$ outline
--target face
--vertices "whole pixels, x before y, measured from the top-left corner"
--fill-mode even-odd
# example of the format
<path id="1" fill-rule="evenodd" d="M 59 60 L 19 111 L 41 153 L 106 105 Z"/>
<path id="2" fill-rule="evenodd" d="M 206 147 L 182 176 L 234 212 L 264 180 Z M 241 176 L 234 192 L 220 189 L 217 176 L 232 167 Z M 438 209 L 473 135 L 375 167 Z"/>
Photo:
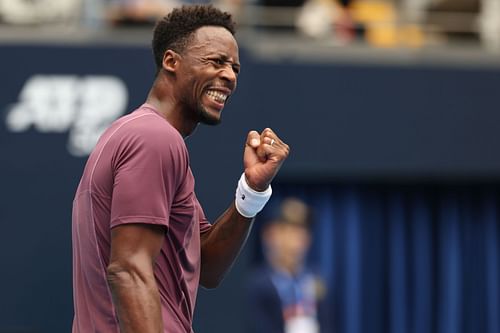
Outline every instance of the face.
<path id="1" fill-rule="evenodd" d="M 221 113 L 228 99 L 235 89 L 237 84 L 237 78 L 240 68 L 237 42 L 230 32 L 222 27 L 207 26 L 198 29 L 184 51 L 181 55 L 178 79 L 180 99 L 191 117 L 197 122 L 208 124 L 218 124 L 221 120 Z"/>
<path id="2" fill-rule="evenodd" d="M 276 261 L 290 270 L 294 270 L 301 266 L 304 260 L 310 244 L 310 235 L 307 229 L 303 227 L 290 224 L 275 224 L 268 226 L 268 227 L 264 235 L 264 242 L 269 253 Z"/>

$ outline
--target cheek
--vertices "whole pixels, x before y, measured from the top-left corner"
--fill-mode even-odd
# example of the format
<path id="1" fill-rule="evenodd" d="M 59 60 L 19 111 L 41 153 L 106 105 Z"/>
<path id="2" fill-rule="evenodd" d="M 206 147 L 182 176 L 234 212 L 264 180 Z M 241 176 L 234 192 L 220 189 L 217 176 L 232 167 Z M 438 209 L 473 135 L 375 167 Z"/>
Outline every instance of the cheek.
<path id="1" fill-rule="evenodd" d="M 196 68 L 191 68 L 193 69 L 188 72 L 180 75 L 184 75 L 184 81 L 186 84 L 185 88 L 189 90 L 185 92 L 187 93 L 192 94 L 200 94 L 203 87 L 203 80 L 201 75 L 200 74 L 200 70 Z"/>
<path id="2" fill-rule="evenodd" d="M 191 102 L 199 106 L 200 105 L 204 103 L 204 94 L 202 86 L 196 80 L 192 80 L 186 88 L 185 92 L 185 96 L 190 99 Z"/>
<path id="3" fill-rule="evenodd" d="M 193 92 L 192 92 L 194 96 L 200 99 L 200 102 L 205 96 L 205 94 L 207 86 L 207 82 L 203 80 L 198 80 L 194 82 L 193 87 Z"/>

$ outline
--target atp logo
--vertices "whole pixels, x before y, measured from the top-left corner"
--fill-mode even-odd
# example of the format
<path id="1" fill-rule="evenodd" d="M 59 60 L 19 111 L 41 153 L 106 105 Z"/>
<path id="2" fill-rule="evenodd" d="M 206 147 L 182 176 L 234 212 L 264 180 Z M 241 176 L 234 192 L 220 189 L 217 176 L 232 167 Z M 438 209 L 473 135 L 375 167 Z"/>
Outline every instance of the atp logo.
<path id="1" fill-rule="evenodd" d="M 86 76 L 82 77 L 71 75 L 34 75 L 27 80 L 19 94 L 18 102 L 9 107 L 6 119 L 7 128 L 13 132 L 23 132 L 33 128 L 41 133 L 58 133 L 69 132 L 69 137 L 67 145 L 69 151 L 72 155 L 80 157 L 88 155 L 95 145 L 99 137 L 109 124 L 125 112 L 128 100 L 128 91 L 123 81 L 117 77 L 109 76 Z"/>

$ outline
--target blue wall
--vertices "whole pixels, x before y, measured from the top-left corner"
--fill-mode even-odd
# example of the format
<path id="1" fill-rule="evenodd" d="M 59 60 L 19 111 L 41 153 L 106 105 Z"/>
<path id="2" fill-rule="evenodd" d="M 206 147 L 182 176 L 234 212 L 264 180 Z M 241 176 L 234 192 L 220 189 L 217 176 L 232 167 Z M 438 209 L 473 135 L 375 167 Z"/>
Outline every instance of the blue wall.
<path id="1" fill-rule="evenodd" d="M 197 179 L 197 192 L 208 216 L 213 220 L 232 199 L 235 184 L 242 169 L 241 154 L 247 130 L 272 127 L 291 145 L 292 153 L 277 181 L 283 183 L 370 181 L 374 179 L 395 182 L 403 179 L 445 181 L 487 181 L 500 179 L 500 156 L 497 144 L 500 140 L 500 68 L 459 69 L 416 66 L 390 66 L 331 64 L 274 63 L 258 61 L 242 51 L 243 66 L 238 91 L 224 111 L 223 123 L 217 128 L 202 126 L 188 139 L 193 170 Z M 86 158 L 68 153 L 69 130 L 43 131 L 34 127 L 14 133 L 6 123 L 14 104 L 23 102 L 19 95 L 26 81 L 35 74 L 42 75 L 42 80 L 54 75 L 73 76 L 82 81 L 89 76 L 112 76 L 124 82 L 128 92 L 126 112 L 143 103 L 155 72 L 149 49 L 140 47 L 116 47 L 88 46 L 82 47 L 0 45 L 0 176 L 1 195 L 0 216 L 0 258 L 3 265 L 0 281 L 0 332 L 17 329 L 26 332 L 69 332 L 72 313 L 71 286 L 71 201 Z M 241 281 L 252 248 L 248 248 L 222 287 L 215 291 L 202 291 L 197 310 L 196 332 L 242 332 L 241 312 L 237 305 L 241 300 Z M 56 110 L 60 101 L 44 101 Z M 78 101 L 75 115 L 82 110 Z"/>

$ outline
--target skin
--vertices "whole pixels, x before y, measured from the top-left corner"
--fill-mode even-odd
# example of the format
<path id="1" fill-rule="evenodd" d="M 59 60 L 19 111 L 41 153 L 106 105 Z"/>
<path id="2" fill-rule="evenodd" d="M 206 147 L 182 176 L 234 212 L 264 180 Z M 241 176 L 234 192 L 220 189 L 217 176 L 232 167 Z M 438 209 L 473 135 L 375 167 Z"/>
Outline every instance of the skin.
<path id="1" fill-rule="evenodd" d="M 220 122 L 223 105 L 214 101 L 205 93 L 210 89 L 229 94 L 235 90 L 240 66 L 237 43 L 229 31 L 222 27 L 206 26 L 195 31 L 185 50 L 181 54 L 169 49 L 165 52 L 160 72 L 153 85 L 147 99 L 184 137 L 188 137 L 200 122 L 208 124 L 216 124 Z M 107 275 L 122 333 L 139 332 L 143 333 L 163 333 L 164 325 L 161 315 L 160 297 L 154 275 L 154 264 L 164 241 L 164 229 L 158 226 L 135 224 L 128 224 L 112 228 L 111 233 L 111 255 Z M 238 255 L 249 234 L 253 220 L 242 216 L 238 213 L 233 202 L 216 221 L 212 228 L 201 236 L 201 269 L 200 284 L 207 288 L 214 288 L 220 283 Z M 250 187 L 257 191 L 265 191 L 289 154 L 289 148 L 271 129 L 267 128 L 261 132 L 249 131 L 246 141 L 243 156 L 245 176 Z"/>
<path id="2" fill-rule="evenodd" d="M 272 223 L 264 229 L 262 237 L 266 250 L 267 258 L 269 262 L 276 270 L 285 272 L 291 275 L 295 275 L 302 267 L 311 239 L 309 232 L 305 227 L 295 225 L 288 223 Z"/>

